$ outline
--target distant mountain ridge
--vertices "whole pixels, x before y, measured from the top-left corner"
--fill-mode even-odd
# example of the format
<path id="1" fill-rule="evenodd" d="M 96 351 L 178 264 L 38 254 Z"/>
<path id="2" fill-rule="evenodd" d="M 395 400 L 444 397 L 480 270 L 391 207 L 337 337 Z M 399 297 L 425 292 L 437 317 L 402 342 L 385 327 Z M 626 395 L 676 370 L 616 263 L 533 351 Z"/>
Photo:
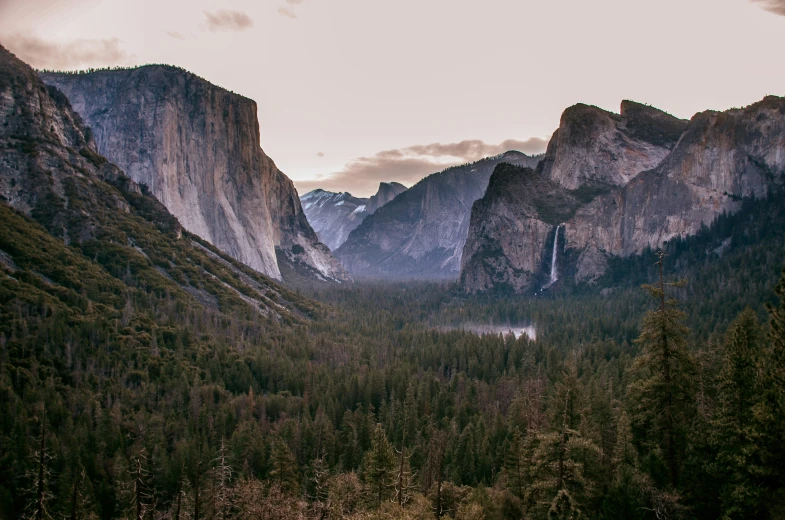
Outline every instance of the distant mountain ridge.
<path id="1" fill-rule="evenodd" d="M 456 278 L 459 274 L 463 246 L 467 235 L 472 204 L 483 195 L 494 167 L 502 162 L 531 167 L 536 166 L 540 159 L 515 151 L 510 151 L 494 157 L 486 158 L 470 164 L 453 167 L 426 177 L 367 218 L 350 233 L 346 242 L 334 252 L 349 272 L 356 276 L 395 279 L 426 278 Z"/>
<path id="2" fill-rule="evenodd" d="M 770 96 L 748 107 L 720 112 L 709 111 L 696 114 L 688 123 L 651 107 L 627 101 L 622 103 L 621 114 L 612 114 L 595 107 L 580 105 L 567 109 L 542 162 L 535 170 L 502 165 L 495 170 L 484 197 L 474 204 L 461 270 L 461 286 L 468 293 L 499 289 L 528 294 L 541 288 L 555 258 L 573 280 L 590 282 L 605 273 L 610 257 L 624 257 L 660 246 L 672 238 L 692 236 L 724 212 L 735 213 L 743 198 L 762 198 L 785 183 L 785 98 Z"/>
<path id="3" fill-rule="evenodd" d="M 63 92 L 91 130 L 99 152 L 118 165 L 136 182 L 147 185 L 153 193 L 185 227 L 243 263 L 277 280 L 281 280 L 283 270 L 292 275 L 325 280 L 345 280 L 348 276 L 328 249 L 320 243 L 304 216 L 294 185 L 261 149 L 256 103 L 250 99 L 231 93 L 179 68 L 155 65 L 123 70 L 104 70 L 87 73 L 40 73 L 42 80 Z"/>
<path id="4" fill-rule="evenodd" d="M 369 215 L 407 189 L 404 185 L 395 182 L 387 183 L 382 181 L 376 194 L 369 198 L 357 198 L 346 192 L 331 192 L 320 189 L 313 190 L 300 197 L 303 210 L 310 224 L 317 234 L 320 241 L 334 251 L 345 242 L 349 234 L 353 230 Z"/>

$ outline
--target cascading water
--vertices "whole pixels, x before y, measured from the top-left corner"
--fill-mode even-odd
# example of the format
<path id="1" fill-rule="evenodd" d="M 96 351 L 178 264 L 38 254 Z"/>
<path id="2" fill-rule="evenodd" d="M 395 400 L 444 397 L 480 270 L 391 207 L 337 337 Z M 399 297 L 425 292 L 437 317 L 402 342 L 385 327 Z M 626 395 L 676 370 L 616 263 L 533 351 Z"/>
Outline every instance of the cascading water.
<path id="1" fill-rule="evenodd" d="M 548 286 L 552 285 L 554 283 L 558 280 L 557 259 L 557 255 L 558 243 L 560 226 L 561 225 L 557 226 L 554 239 L 554 243 L 552 255 L 552 260 L 550 278 Z"/>

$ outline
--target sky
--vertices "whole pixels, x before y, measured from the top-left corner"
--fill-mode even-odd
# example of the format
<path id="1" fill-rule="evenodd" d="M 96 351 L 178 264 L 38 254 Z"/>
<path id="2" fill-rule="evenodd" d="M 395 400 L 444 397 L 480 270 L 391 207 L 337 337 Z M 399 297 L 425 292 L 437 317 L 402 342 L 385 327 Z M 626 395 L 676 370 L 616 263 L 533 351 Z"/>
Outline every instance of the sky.
<path id="1" fill-rule="evenodd" d="M 380 181 L 397 181 L 410 186 L 429 173 L 512 149 L 534 154 L 543 152 L 563 110 L 579 101 L 617 112 L 622 99 L 634 99 L 687 119 L 703 109 L 721 110 L 747 105 L 770 94 L 785 95 L 785 0 L 269 0 L 0 0 L 0 43 L 36 68 L 61 69 L 164 63 L 181 66 L 218 85 L 256 100 L 258 106 L 262 148 L 291 179 L 302 194 L 313 188 L 348 191 L 357 196 L 373 195 Z"/>

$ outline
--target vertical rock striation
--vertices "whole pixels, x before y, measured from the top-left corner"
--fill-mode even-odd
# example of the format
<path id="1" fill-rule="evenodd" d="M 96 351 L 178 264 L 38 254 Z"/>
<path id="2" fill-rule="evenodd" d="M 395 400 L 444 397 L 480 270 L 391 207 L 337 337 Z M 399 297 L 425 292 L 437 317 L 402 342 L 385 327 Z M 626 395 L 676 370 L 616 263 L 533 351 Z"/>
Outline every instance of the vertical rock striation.
<path id="1" fill-rule="evenodd" d="M 151 191 L 184 226 L 238 260 L 275 279 L 281 279 L 281 261 L 320 278 L 341 280 L 346 278 L 345 272 L 309 226 L 292 183 L 261 149 L 256 104 L 251 100 L 225 90 L 181 69 L 167 66 L 145 66 L 133 69 L 98 71 L 86 74 L 42 73 L 42 80 L 64 92 L 91 130 L 100 153 L 124 169 L 134 181 L 148 186 Z"/>

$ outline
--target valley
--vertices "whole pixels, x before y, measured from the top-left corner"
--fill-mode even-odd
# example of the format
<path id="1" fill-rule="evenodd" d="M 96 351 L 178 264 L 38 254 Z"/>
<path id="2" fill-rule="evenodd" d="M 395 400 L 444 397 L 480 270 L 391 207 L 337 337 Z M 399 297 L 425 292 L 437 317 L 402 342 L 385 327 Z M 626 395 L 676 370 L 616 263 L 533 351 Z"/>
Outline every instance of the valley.
<path id="1" fill-rule="evenodd" d="M 785 159 L 785 99 L 772 95 L 743 108 L 701 112 L 686 121 L 639 102 L 623 101 L 618 114 L 582 103 L 566 108 L 544 154 L 509 150 L 429 174 L 408 187 L 390 178 L 369 198 L 319 188 L 302 194 L 262 149 L 257 103 L 177 67 L 157 65 L 78 72 L 37 71 L 0 46 L 0 464 L 0 518 L 281 520 L 484 519 L 776 519 L 785 508 Z"/>

